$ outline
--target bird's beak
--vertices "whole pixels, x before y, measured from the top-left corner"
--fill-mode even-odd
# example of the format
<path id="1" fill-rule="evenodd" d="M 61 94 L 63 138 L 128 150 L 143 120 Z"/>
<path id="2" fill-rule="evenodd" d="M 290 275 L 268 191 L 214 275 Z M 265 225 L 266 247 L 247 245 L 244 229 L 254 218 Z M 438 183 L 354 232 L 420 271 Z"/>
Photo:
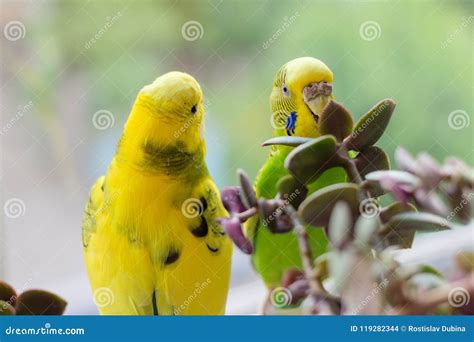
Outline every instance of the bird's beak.
<path id="1" fill-rule="evenodd" d="M 318 82 L 312 83 L 307 86 L 303 88 L 303 98 L 305 103 L 311 111 L 317 123 L 319 120 L 319 116 L 322 110 L 327 103 L 329 98 L 332 93 L 332 84 L 322 81 L 324 82 Z"/>

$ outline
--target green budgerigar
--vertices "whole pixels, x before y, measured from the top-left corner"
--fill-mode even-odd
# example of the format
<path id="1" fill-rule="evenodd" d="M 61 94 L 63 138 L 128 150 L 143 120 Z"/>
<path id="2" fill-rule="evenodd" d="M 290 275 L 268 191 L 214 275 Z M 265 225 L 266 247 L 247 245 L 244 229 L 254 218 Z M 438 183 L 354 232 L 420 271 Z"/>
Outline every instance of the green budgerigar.
<path id="1" fill-rule="evenodd" d="M 318 125 L 319 117 L 326 104 L 332 99 L 333 73 L 324 63 L 317 59 L 309 57 L 304 57 L 292 60 L 281 67 L 278 71 L 274 80 L 270 100 L 274 136 L 288 136 L 319 137 Z M 286 271 L 291 268 L 302 269 L 301 260 L 297 240 L 293 232 L 274 234 L 264 227 L 265 222 L 259 216 L 255 216 L 245 223 L 245 235 L 253 242 L 254 252 L 252 259 L 255 268 L 270 291 L 281 286 L 282 279 Z M 257 177 L 255 187 L 257 196 L 269 199 L 274 198 L 277 193 L 276 185 L 279 179 L 289 174 L 284 165 L 284 161 L 293 148 L 287 146 L 273 145 L 269 155 Z M 311 184 L 307 184 L 310 193 L 324 186 L 331 184 L 345 181 L 346 177 L 345 172 L 339 168 L 334 168 L 327 171 Z M 313 256 L 318 256 L 327 250 L 328 241 L 323 230 L 307 226 Z"/>

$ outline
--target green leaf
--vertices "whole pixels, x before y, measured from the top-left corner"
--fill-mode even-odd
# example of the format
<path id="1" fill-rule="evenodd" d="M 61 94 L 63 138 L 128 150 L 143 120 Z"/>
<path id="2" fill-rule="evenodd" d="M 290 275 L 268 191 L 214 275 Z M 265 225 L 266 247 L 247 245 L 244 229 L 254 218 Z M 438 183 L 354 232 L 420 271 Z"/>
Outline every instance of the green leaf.
<path id="1" fill-rule="evenodd" d="M 345 140 L 345 144 L 349 150 L 350 149 L 360 151 L 375 144 L 383 134 L 389 122 L 395 107 L 395 102 L 390 99 L 385 99 L 377 104 L 356 123 L 352 135 Z"/>
<path id="2" fill-rule="evenodd" d="M 6 316 L 15 315 L 16 313 L 15 309 L 14 308 L 10 303 L 6 301 L 0 300 L 0 316 Z"/>
<path id="3" fill-rule="evenodd" d="M 340 183 L 325 187 L 315 192 L 303 201 L 299 208 L 299 214 L 306 223 L 317 227 L 320 226 L 327 226 L 334 206 L 339 201 L 345 201 L 349 206 L 350 210 L 354 217 L 358 216 L 359 212 L 359 208 L 358 195 L 359 187 L 352 183 Z"/>
<path id="4" fill-rule="evenodd" d="M 54 294 L 47 291 L 41 290 L 30 290 L 24 292 L 18 297 L 16 305 L 16 309 L 17 315 L 62 315 L 64 312 L 67 305 L 66 301 L 60 297 Z"/>
<path id="5" fill-rule="evenodd" d="M 278 136 L 280 137 L 275 137 L 268 140 L 262 143 L 262 146 L 279 145 L 289 146 L 296 147 L 308 142 L 314 140 L 313 138 L 300 137 L 292 136 Z"/>
<path id="6" fill-rule="evenodd" d="M 324 108 L 320 116 L 319 123 L 319 130 L 322 135 L 326 135 L 329 134 L 334 136 L 337 141 L 341 142 L 352 132 L 353 124 L 352 116 L 344 106 L 332 100 L 324 107 Z"/>
<path id="7" fill-rule="evenodd" d="M 256 207 L 257 205 L 257 200 L 255 192 L 251 183 L 248 177 L 244 171 L 240 169 L 237 172 L 238 174 L 242 190 L 242 195 L 243 193 L 242 199 L 244 203 L 247 207 L 248 208 Z"/>
<path id="8" fill-rule="evenodd" d="M 14 306 L 16 301 L 17 296 L 16 292 L 12 286 L 7 283 L 3 281 L 0 281 L 0 300 L 10 303 Z"/>
<path id="9" fill-rule="evenodd" d="M 426 265 L 420 265 L 419 268 L 418 273 L 427 273 L 432 274 L 438 276 L 436 277 L 444 278 L 443 274 L 433 267 L 425 264 Z"/>
<path id="10" fill-rule="evenodd" d="M 354 160 L 357 168 L 363 179 L 367 174 L 375 171 L 384 170 L 390 170 L 390 162 L 388 156 L 380 147 L 372 146 L 360 152 Z"/>
<path id="11" fill-rule="evenodd" d="M 280 179 L 277 184 L 277 188 L 281 198 L 282 199 L 289 202 L 297 210 L 299 206 L 303 201 L 306 197 L 308 191 L 307 187 L 299 182 L 291 175 L 286 176 L 281 178 Z"/>
<path id="12" fill-rule="evenodd" d="M 325 135 L 308 142 L 295 148 L 287 157 L 285 161 L 285 166 L 295 177 L 298 181 L 304 184 L 309 184 L 315 180 L 326 170 L 332 167 L 342 165 L 340 158 L 336 152 L 337 147 L 335 138 L 330 135 Z"/>

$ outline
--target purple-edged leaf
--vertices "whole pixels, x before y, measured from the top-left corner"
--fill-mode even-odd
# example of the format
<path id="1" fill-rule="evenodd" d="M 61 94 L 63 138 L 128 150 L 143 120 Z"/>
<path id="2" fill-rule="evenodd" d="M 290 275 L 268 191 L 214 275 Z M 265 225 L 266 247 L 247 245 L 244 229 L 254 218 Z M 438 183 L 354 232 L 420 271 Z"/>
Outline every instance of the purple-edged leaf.
<path id="1" fill-rule="evenodd" d="M 335 205 L 339 201 L 343 201 L 347 203 L 354 218 L 359 215 L 359 206 L 358 195 L 359 187 L 352 183 L 340 183 L 325 187 L 315 192 L 306 198 L 300 206 L 298 211 L 305 223 L 318 227 L 319 226 L 327 226 L 332 211 Z"/>
<path id="2" fill-rule="evenodd" d="M 285 166 L 298 181 L 304 184 L 309 184 L 318 178 L 323 172 L 332 167 L 342 165 L 340 158 L 336 152 L 337 147 L 335 138 L 329 134 L 315 139 L 296 148 L 288 155 L 285 161 Z"/>
<path id="3" fill-rule="evenodd" d="M 327 105 L 324 108 L 320 116 L 319 123 L 319 130 L 321 135 L 325 135 L 329 134 L 334 136 L 337 141 L 341 142 L 352 132 L 353 124 L 352 116 L 344 106 L 332 100 L 331 99 Z"/>
<path id="4" fill-rule="evenodd" d="M 234 186 L 232 187 L 225 187 L 221 192 L 221 199 L 224 206 L 227 211 L 232 214 L 237 214 L 245 211 L 246 208 L 241 199 L 241 191 L 240 187 Z"/>
<path id="5" fill-rule="evenodd" d="M 418 163 L 416 160 L 408 151 L 401 147 L 397 147 L 395 151 L 395 159 L 400 169 L 414 174 L 417 174 L 419 167 Z"/>
<path id="6" fill-rule="evenodd" d="M 368 174 L 375 171 L 386 170 L 390 170 L 390 162 L 388 156 L 380 147 L 372 146 L 360 152 L 354 160 L 356 165 L 357 169 L 363 178 Z"/>
<path id="7" fill-rule="evenodd" d="M 389 122 L 395 107 L 395 102 L 390 99 L 385 99 L 378 103 L 356 123 L 352 134 L 344 142 L 348 149 L 352 149 L 358 151 L 364 150 L 366 148 L 375 144 L 383 134 Z"/>
<path id="8" fill-rule="evenodd" d="M 260 217 L 264 226 L 272 232 L 276 234 L 280 234 L 290 232 L 293 228 L 293 223 L 290 217 L 287 213 L 285 209 L 285 203 L 280 200 L 273 200 L 259 199 Z"/>
<path id="9" fill-rule="evenodd" d="M 229 218 L 221 218 L 217 220 L 221 225 L 224 229 L 229 237 L 242 252 L 249 254 L 253 254 L 253 247 L 251 242 L 245 237 L 240 220 L 237 216 L 233 216 Z"/>
<path id="10" fill-rule="evenodd" d="M 416 208 L 412 205 L 408 203 L 407 205 L 403 205 L 405 204 L 398 202 L 396 202 L 391 204 L 386 207 L 383 207 L 380 211 L 380 219 L 384 224 L 388 222 L 392 217 L 398 214 L 405 212 L 416 212 Z"/>
<path id="11" fill-rule="evenodd" d="M 381 229 L 380 233 L 388 245 L 398 245 L 404 248 L 410 248 L 413 241 L 413 232 L 420 231 L 436 231 L 450 229 L 452 224 L 439 216 L 428 213 L 406 212 L 392 216 L 386 224 Z"/>
<path id="12" fill-rule="evenodd" d="M 278 191 L 280 195 L 280 198 L 286 201 L 290 204 L 297 210 L 299 206 L 306 197 L 308 191 L 307 187 L 299 182 L 292 176 L 288 174 L 288 176 L 283 177 L 278 181 L 277 186 Z"/>
<path id="13" fill-rule="evenodd" d="M 242 190 L 242 199 L 247 208 L 257 207 L 257 200 L 255 192 L 249 178 L 243 170 L 239 169 L 237 172 L 238 174 Z"/>

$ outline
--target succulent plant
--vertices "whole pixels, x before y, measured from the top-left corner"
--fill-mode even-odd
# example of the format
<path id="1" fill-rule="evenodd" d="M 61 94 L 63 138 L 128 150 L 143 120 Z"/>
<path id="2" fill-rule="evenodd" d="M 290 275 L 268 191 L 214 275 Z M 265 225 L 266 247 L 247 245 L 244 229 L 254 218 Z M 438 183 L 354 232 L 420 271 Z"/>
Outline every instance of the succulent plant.
<path id="1" fill-rule="evenodd" d="M 42 290 L 27 290 L 18 295 L 14 288 L 6 282 L 0 280 L 0 315 L 61 315 L 64 313 L 67 303 L 64 299 L 50 292 Z"/>
<path id="2" fill-rule="evenodd" d="M 470 296 L 474 296 L 474 276 L 472 263 L 465 262 L 464 258 L 472 261 L 472 251 L 466 251 L 462 261 L 458 255 L 459 278 L 454 281 L 446 279 L 430 266 L 408 267 L 397 262 L 392 255 L 398 249 L 411 247 L 417 231 L 435 231 L 452 229 L 462 224 L 472 224 L 473 170 L 460 160 L 451 157 L 441 166 L 425 152 L 415 158 L 400 147 L 394 155 L 401 171 L 390 170 L 388 155 L 379 147 L 374 146 L 384 133 L 395 107 L 393 100 L 386 99 L 378 103 L 354 125 L 350 112 L 338 102 L 330 101 L 321 114 L 319 124 L 320 138 L 276 137 L 264 142 L 262 146 L 283 145 L 294 147 L 285 160 L 285 166 L 290 172 L 277 183 L 278 195 L 272 199 L 257 198 L 249 179 L 243 171 L 238 171 L 240 187 L 227 188 L 222 191 L 222 200 L 231 216 L 219 220 L 237 246 L 250 255 L 253 250 L 251 240 L 242 233 L 242 223 L 255 215 L 260 215 L 267 229 L 276 234 L 293 231 L 298 237 L 303 270 L 288 270 L 281 283 L 292 293 L 292 306 L 309 301 L 310 314 L 416 314 L 468 312 L 473 310 L 473 305 L 464 306 L 448 305 L 453 288 L 461 287 Z M 333 248 L 313 261 L 306 231 L 307 226 L 324 229 Z M 308 187 L 326 171 L 335 167 L 344 167 L 348 177 L 348 182 L 330 185 L 308 195 Z M 388 193 L 394 201 L 382 206 L 378 197 Z M 328 280 L 332 280 L 333 286 L 327 286 Z"/>

